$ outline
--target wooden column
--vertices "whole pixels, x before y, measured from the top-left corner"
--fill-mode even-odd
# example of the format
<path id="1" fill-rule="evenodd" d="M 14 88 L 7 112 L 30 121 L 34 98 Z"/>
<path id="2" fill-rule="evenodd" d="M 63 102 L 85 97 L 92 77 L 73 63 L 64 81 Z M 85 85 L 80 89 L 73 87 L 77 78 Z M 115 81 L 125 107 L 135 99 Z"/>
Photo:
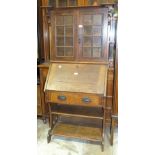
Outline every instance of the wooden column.
<path id="1" fill-rule="evenodd" d="M 43 28 L 43 49 L 44 57 L 45 61 L 49 61 L 49 32 L 48 17 L 48 12 L 49 14 L 48 9 L 47 7 L 42 7 L 42 11 L 43 25 L 42 24 Z M 42 6 L 48 6 L 48 0 L 42 0 Z"/>
<path id="2" fill-rule="evenodd" d="M 43 60 L 44 58 L 43 42 L 43 25 L 42 27 L 43 23 L 42 25 L 43 21 L 42 16 L 42 11 L 41 7 L 42 5 L 42 1 L 41 0 L 37 0 L 37 31 L 38 45 L 38 57 L 37 57 L 39 61 Z"/>

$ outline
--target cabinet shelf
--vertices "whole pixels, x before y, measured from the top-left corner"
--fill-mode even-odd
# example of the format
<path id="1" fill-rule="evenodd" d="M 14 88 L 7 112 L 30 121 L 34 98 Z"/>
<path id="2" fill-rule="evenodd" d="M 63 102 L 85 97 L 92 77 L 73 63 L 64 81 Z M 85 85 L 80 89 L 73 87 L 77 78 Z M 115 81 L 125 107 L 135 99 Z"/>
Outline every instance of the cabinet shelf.
<path id="1" fill-rule="evenodd" d="M 71 138 L 76 138 L 91 141 L 102 141 L 102 130 L 101 128 L 89 127 L 85 126 L 75 125 L 59 122 L 57 122 L 54 127 L 50 134 L 57 136 L 61 136 Z"/>
<path id="2" fill-rule="evenodd" d="M 51 109 L 52 113 L 51 111 L 51 114 L 55 114 L 67 116 L 81 117 L 84 118 L 91 118 L 103 120 L 103 109 L 101 108 L 91 107 L 87 108 L 89 107 L 77 106 L 61 105 L 53 104 L 52 108 Z"/>

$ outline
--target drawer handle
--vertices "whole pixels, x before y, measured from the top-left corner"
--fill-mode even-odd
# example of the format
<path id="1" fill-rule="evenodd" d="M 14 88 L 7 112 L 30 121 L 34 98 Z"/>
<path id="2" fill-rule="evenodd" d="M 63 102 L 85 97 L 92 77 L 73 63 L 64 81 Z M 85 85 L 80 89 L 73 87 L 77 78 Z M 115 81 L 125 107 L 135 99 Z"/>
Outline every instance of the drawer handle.
<path id="1" fill-rule="evenodd" d="M 83 99 L 82 97 L 82 101 L 85 103 L 90 103 L 91 101 L 92 100 L 88 97 L 84 97 Z"/>
<path id="2" fill-rule="evenodd" d="M 58 96 L 57 98 L 60 100 L 65 101 L 66 100 L 66 96 Z"/>

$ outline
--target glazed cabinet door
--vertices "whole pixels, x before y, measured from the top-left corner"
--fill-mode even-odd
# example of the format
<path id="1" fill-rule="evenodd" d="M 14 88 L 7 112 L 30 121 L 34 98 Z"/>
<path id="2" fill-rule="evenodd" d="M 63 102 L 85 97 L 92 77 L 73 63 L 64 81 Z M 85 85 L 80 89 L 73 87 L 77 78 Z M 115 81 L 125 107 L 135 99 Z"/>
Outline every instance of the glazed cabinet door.
<path id="1" fill-rule="evenodd" d="M 99 8 L 100 9 L 86 9 L 80 10 L 79 14 L 78 31 L 78 36 L 79 56 L 80 60 L 87 60 L 104 61 L 108 60 L 108 33 L 107 35 L 108 29 L 108 9 L 106 8 L 103 9 Z"/>
<path id="2" fill-rule="evenodd" d="M 67 10 L 63 11 L 57 10 L 58 11 L 53 11 L 51 15 L 51 49 L 50 54 L 51 60 L 74 60 L 76 55 L 76 49 L 77 51 L 76 44 L 76 40 L 77 36 L 76 29 L 76 21 L 77 23 L 75 12 L 72 10 Z"/>

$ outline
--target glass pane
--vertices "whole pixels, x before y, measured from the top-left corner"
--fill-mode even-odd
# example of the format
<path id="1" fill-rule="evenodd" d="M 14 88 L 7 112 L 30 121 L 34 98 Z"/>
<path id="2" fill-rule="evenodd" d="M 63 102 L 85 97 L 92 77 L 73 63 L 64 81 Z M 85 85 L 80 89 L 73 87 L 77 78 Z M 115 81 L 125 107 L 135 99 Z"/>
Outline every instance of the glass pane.
<path id="1" fill-rule="evenodd" d="M 93 37 L 93 46 L 100 47 L 101 47 L 102 43 L 102 41 L 101 37 Z"/>
<path id="2" fill-rule="evenodd" d="M 83 50 L 83 57 L 91 57 L 91 48 L 88 48 L 84 47 Z"/>
<path id="3" fill-rule="evenodd" d="M 77 6 L 77 0 L 69 0 L 69 6 Z"/>
<path id="4" fill-rule="evenodd" d="M 83 18 L 83 24 L 86 25 L 92 24 L 92 16 L 90 15 L 84 15 Z"/>
<path id="5" fill-rule="evenodd" d="M 72 48 L 68 47 L 63 48 L 65 49 L 65 56 L 73 56 L 73 48 L 71 47 Z"/>
<path id="6" fill-rule="evenodd" d="M 73 34 L 73 27 L 67 27 L 66 25 L 65 30 L 65 35 L 68 36 L 72 36 Z"/>
<path id="7" fill-rule="evenodd" d="M 64 36 L 64 27 L 62 26 L 57 26 L 56 29 L 56 35 L 60 36 Z"/>
<path id="8" fill-rule="evenodd" d="M 66 37 L 65 40 L 65 46 L 73 46 L 73 37 Z"/>
<path id="9" fill-rule="evenodd" d="M 88 5 L 93 5 L 94 1 L 95 0 L 88 0 Z"/>
<path id="10" fill-rule="evenodd" d="M 93 57 L 101 57 L 101 48 L 93 48 Z"/>
<path id="11" fill-rule="evenodd" d="M 57 37 L 57 46 L 64 46 L 64 37 Z"/>
<path id="12" fill-rule="evenodd" d="M 111 3 L 115 3 L 115 0 L 98 0 L 99 2 L 99 4 Z"/>
<path id="13" fill-rule="evenodd" d="M 67 6 L 67 0 L 58 0 L 58 7 L 63 7 Z"/>
<path id="14" fill-rule="evenodd" d="M 96 36 L 101 36 L 102 35 L 102 31 L 101 26 L 93 26 L 93 35 Z"/>
<path id="15" fill-rule="evenodd" d="M 108 0 L 98 0 L 100 5 L 106 3 L 108 3 Z"/>
<path id="16" fill-rule="evenodd" d="M 64 20 L 63 16 L 57 16 L 56 19 L 56 25 L 64 25 Z"/>
<path id="17" fill-rule="evenodd" d="M 102 15 L 93 15 L 93 24 L 96 25 L 101 25 L 102 23 Z"/>
<path id="18" fill-rule="evenodd" d="M 83 42 L 83 46 L 89 46 L 90 47 L 92 43 L 92 38 L 90 37 L 84 37 Z"/>
<path id="19" fill-rule="evenodd" d="M 64 16 L 64 24 L 67 25 L 73 25 L 73 16 Z"/>
<path id="20" fill-rule="evenodd" d="M 56 6 L 56 0 L 48 0 L 48 5 L 54 7 Z"/>
<path id="21" fill-rule="evenodd" d="M 92 35 L 92 26 L 84 26 L 84 35 Z"/>
<path id="22" fill-rule="evenodd" d="M 64 48 L 62 47 L 57 47 L 57 56 L 64 56 Z"/>
<path id="23" fill-rule="evenodd" d="M 108 0 L 108 3 L 115 3 L 115 0 Z"/>

